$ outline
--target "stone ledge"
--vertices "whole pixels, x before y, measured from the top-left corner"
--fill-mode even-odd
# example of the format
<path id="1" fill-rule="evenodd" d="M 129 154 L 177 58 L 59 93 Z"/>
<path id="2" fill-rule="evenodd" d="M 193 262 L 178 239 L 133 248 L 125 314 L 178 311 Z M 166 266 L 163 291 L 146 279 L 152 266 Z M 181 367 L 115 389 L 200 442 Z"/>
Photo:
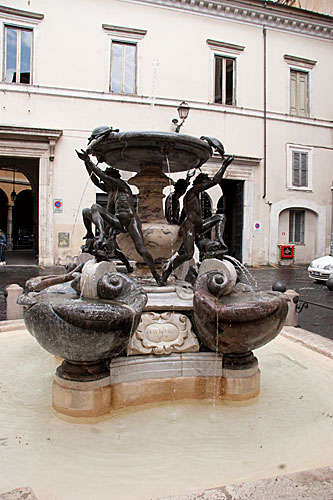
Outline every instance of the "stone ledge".
<path id="1" fill-rule="evenodd" d="M 250 500 L 248 499 L 258 500 L 332 500 L 333 496 L 333 466 L 328 467 L 299 472 L 287 475 L 279 476 L 243 483 L 223 486 L 218 488 L 203 490 L 196 490 L 188 493 L 159 498 L 154 500 Z"/>
<path id="2" fill-rule="evenodd" d="M 17 320 L 8 320 L 0 321 L 0 333 L 5 332 L 17 330 L 24 330 L 26 327 L 23 319 L 19 319 Z"/>
<path id="3" fill-rule="evenodd" d="M 321 336 L 315 333 L 297 327 L 285 326 L 282 330 L 281 335 L 286 338 L 293 341 L 301 344 L 308 348 L 313 350 L 332 359 L 333 359 L 333 341 L 330 339 Z M 333 493 L 332 498 L 333 500 Z"/>
<path id="4" fill-rule="evenodd" d="M 0 494 L 0 500 L 37 500 L 37 498 L 34 493 L 32 489 L 29 487 L 22 487 Z"/>

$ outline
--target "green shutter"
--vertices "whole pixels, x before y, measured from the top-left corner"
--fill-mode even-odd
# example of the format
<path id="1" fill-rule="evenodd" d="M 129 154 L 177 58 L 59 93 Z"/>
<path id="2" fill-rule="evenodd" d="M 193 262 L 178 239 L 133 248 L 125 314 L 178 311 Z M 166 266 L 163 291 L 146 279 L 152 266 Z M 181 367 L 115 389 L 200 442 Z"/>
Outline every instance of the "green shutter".
<path id="1" fill-rule="evenodd" d="M 298 187 L 300 186 L 300 152 L 293 151 L 292 154 L 292 185 Z"/>
<path id="2" fill-rule="evenodd" d="M 308 153 L 301 153 L 301 162 L 300 181 L 300 185 L 306 187 L 308 186 Z"/>
<path id="3" fill-rule="evenodd" d="M 291 71 L 290 74 L 290 113 L 296 115 L 297 113 L 296 99 L 297 79 L 296 71 Z"/>
<path id="4" fill-rule="evenodd" d="M 298 114 L 302 116 L 307 116 L 308 114 L 308 101 L 307 97 L 308 93 L 308 77 L 307 73 L 302 72 L 298 72 L 297 92 L 298 96 Z"/>

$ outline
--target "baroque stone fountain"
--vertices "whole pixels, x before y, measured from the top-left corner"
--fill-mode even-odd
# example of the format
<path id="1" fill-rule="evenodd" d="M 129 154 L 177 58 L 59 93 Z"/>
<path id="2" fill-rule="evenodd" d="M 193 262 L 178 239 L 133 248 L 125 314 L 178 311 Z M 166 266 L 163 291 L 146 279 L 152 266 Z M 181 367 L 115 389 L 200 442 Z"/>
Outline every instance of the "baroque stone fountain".
<path id="1" fill-rule="evenodd" d="M 198 138 L 176 133 L 148 132 L 118 132 L 109 127 L 98 127 L 92 132 L 87 149 L 77 152 L 93 182 L 108 195 L 106 209 L 97 204 L 83 210 L 83 220 L 87 231 L 81 255 L 65 275 L 31 279 L 26 285 L 25 293 L 19 300 L 25 307 L 25 321 L 28 330 L 45 349 L 63 360 L 56 370 L 53 386 L 53 407 L 58 413 L 71 417 L 98 417 L 116 409 L 149 402 L 183 399 L 224 399 L 237 401 L 255 398 L 260 392 L 260 373 L 257 360 L 252 351 L 275 338 L 282 328 L 288 309 L 287 298 L 280 292 L 259 292 L 240 282 L 223 240 L 224 215 L 217 214 L 203 221 L 200 208 L 200 196 L 202 192 L 219 183 L 233 158 L 225 155 L 223 146 L 217 139 L 206 137 Z M 214 149 L 221 155 L 221 167 L 213 178 L 197 171 L 212 156 Z M 186 179 L 178 183 L 163 205 L 163 189 L 172 184 L 170 173 L 187 171 Z M 128 182 L 122 181 L 119 169 L 137 173 Z M 196 264 L 193 259 L 195 245 L 199 248 L 202 262 Z M 137 207 L 129 184 L 135 185 L 139 190 Z M 180 213 L 179 199 L 184 196 L 183 209 Z M 110 166 L 101 170 L 98 163 L 105 163 Z M 205 236 L 212 229 L 214 238 Z M 195 177 L 190 188 L 190 177 Z"/>

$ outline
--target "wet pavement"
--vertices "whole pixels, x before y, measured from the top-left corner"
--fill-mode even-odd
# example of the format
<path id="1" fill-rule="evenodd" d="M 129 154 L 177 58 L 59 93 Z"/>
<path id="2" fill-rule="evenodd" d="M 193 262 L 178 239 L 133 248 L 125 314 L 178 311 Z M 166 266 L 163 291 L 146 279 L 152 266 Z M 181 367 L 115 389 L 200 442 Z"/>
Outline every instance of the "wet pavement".
<path id="1" fill-rule="evenodd" d="M 282 283 L 289 289 L 296 290 L 300 298 L 300 306 L 304 301 L 308 303 L 308 308 L 304 307 L 299 316 L 299 326 L 304 329 L 318 334 L 328 338 L 333 339 L 333 291 L 329 291 L 325 284 L 317 283 L 309 278 L 306 266 L 261 266 L 248 268 L 252 278 L 249 278 L 250 282 L 256 280 L 259 288 L 263 290 L 270 290 L 273 284 L 278 281 Z M 36 265 L 36 258 L 31 251 L 16 251 L 14 252 L 7 252 L 6 256 L 8 265 L 0 267 L 0 320 L 5 320 L 5 297 L 4 293 L 7 286 L 14 283 L 24 286 L 25 281 L 32 277 L 40 275 L 57 274 L 61 274 L 65 271 L 63 266 L 57 266 L 50 268 L 44 268 Z"/>
<path id="2" fill-rule="evenodd" d="M 257 281 L 260 289 L 270 289 L 274 283 L 278 281 L 286 285 L 287 289 L 292 289 L 299 293 L 300 305 L 302 305 L 303 301 L 308 302 L 308 309 L 304 306 L 302 311 L 299 315 L 299 327 L 318 334 L 328 338 L 333 339 L 333 291 L 329 291 L 325 284 L 315 282 L 308 277 L 307 266 L 285 266 L 273 267 L 263 266 L 257 268 L 253 267 L 249 269 L 250 273 Z"/>
<path id="3" fill-rule="evenodd" d="M 57 266 L 46 268 L 36 265 L 37 259 L 32 251 L 19 250 L 14 252 L 6 252 L 6 257 L 7 265 L 3 266 L 0 266 L 0 321 L 7 319 L 6 318 L 6 297 L 5 293 L 6 287 L 12 284 L 17 284 L 23 287 L 26 281 L 31 278 L 41 275 L 58 274 L 62 274 L 65 269 L 63 266 Z"/>

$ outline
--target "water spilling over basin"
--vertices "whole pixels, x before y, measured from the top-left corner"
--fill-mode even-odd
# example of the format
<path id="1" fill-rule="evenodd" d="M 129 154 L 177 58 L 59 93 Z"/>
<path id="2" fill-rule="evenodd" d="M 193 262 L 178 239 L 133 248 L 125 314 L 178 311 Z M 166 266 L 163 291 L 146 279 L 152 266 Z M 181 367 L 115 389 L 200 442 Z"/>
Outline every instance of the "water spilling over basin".
<path id="1" fill-rule="evenodd" d="M 201 275 L 196 282 L 194 288 L 194 303 L 193 316 L 199 338 L 208 347 L 212 350 L 216 350 L 223 355 L 237 355 L 239 364 L 249 364 L 254 357 L 249 356 L 252 350 L 262 346 L 276 337 L 281 330 L 288 310 L 288 305 L 286 296 L 279 292 L 243 291 L 241 285 L 236 286 L 233 293 L 219 297 L 219 288 L 223 288 L 223 274 L 213 271 Z M 228 362 L 226 357 L 224 363 Z"/>

